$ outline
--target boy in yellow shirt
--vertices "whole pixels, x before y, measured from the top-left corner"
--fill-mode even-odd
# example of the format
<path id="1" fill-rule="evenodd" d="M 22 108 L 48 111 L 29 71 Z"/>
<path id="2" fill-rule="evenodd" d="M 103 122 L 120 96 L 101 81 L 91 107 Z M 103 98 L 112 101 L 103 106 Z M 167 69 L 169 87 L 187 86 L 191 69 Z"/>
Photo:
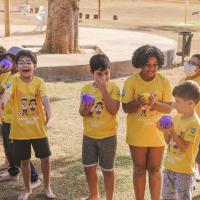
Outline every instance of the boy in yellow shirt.
<path id="1" fill-rule="evenodd" d="M 186 75 L 186 77 L 185 78 L 181 80 L 181 82 L 187 80 L 192 80 L 196 82 L 200 85 L 200 54 L 194 54 L 185 65 L 184 67 L 184 71 Z M 197 166 L 196 173 L 196 180 L 199 181 L 200 181 L 200 147 L 199 145 L 199 150 L 196 159 Z M 196 108 L 196 112 L 200 118 L 200 103 L 199 103 Z"/>
<path id="2" fill-rule="evenodd" d="M 84 166 L 86 177 L 88 184 L 90 194 L 87 200 L 99 200 L 98 179 L 96 170 L 98 164 L 101 169 L 104 177 L 104 181 L 106 194 L 106 200 L 113 200 L 114 184 L 114 163 L 117 143 L 116 139 L 117 127 L 116 115 L 118 111 L 120 103 L 120 92 L 118 88 L 114 83 L 109 81 L 110 77 L 110 62 L 107 56 L 103 54 L 98 54 L 93 56 L 90 60 L 90 66 L 91 72 L 93 76 L 94 82 L 89 83 L 84 86 L 81 93 L 82 99 L 84 94 L 90 94 L 95 97 L 95 101 L 87 103 L 88 102 L 81 102 L 79 111 L 81 116 L 83 116 L 84 134 L 83 138 L 82 155 L 82 162 Z"/>
<path id="3" fill-rule="evenodd" d="M 8 72 L 4 74 L 4 72 L 3 74 L 1 68 L 0 71 L 0 80 L 1 78 L 0 83 L 1 81 L 0 88 L 0 94 L 4 91 L 2 86 L 5 82 L 9 76 L 10 73 Z M 2 46 L 0 46 L 0 61 L 1 61 L 5 58 L 6 58 L 7 53 L 6 49 Z M 0 170 L 3 170 L 8 168 L 9 166 L 9 164 L 6 156 L 5 154 L 5 159 L 3 164 L 0 165 Z M 2 134 L 0 131 L 0 142 L 2 139 Z"/>
<path id="4" fill-rule="evenodd" d="M 175 99 L 175 103 L 174 105 L 178 113 L 173 120 L 173 127 L 168 129 L 162 128 L 158 121 L 157 127 L 164 132 L 165 140 L 168 145 L 167 153 L 164 165 L 165 168 L 163 173 L 164 175 L 163 180 L 162 195 L 163 199 L 173 199 L 184 200 L 182 199 L 192 200 L 193 180 L 195 169 L 195 159 L 198 151 L 198 147 L 200 139 L 200 120 L 197 115 L 195 111 L 196 106 L 200 99 L 200 89 L 197 83 L 193 81 L 186 81 L 181 84 L 175 87 L 173 91 L 173 95 Z"/>
<path id="5" fill-rule="evenodd" d="M 6 173 L 0 175 L 0 182 L 5 181 L 9 181 L 18 180 L 18 175 L 20 172 L 20 160 L 16 160 L 13 153 L 13 145 L 12 140 L 9 139 L 11 123 L 12 121 L 12 102 L 8 101 L 4 108 L 2 115 L 2 125 L 1 130 L 3 137 L 3 144 L 7 159 L 8 159 L 9 167 Z M 19 76 L 18 72 L 16 75 L 17 69 L 15 62 L 15 59 L 16 55 L 24 48 L 22 48 L 18 46 L 14 46 L 10 48 L 9 48 L 7 53 L 7 57 L 12 63 L 11 76 L 8 78 L 10 79 L 14 76 Z M 30 160 L 31 174 L 31 188 L 33 189 L 41 185 L 41 181 L 40 181 L 36 170 L 32 162 Z M 7 84 L 5 83 L 9 81 L 7 80 L 3 82 L 6 84 L 2 85 L 4 89 L 2 93 L 5 91 Z"/>
<path id="6" fill-rule="evenodd" d="M 18 200 L 27 200 L 32 192 L 31 187 L 30 167 L 31 149 L 32 145 L 36 156 L 36 157 L 41 159 L 41 170 L 43 174 L 44 182 L 44 192 L 48 198 L 55 198 L 55 196 L 51 189 L 50 184 L 50 162 L 49 158 L 51 154 L 48 141 L 46 134 L 46 125 L 50 118 L 51 113 L 49 101 L 45 91 L 45 87 L 44 82 L 41 78 L 34 76 L 34 70 L 37 64 L 37 59 L 36 55 L 32 52 L 28 50 L 21 50 L 16 56 L 16 62 L 20 76 L 14 76 L 11 81 L 7 83 L 7 88 L 4 93 L 1 99 L 0 104 L 0 112 L 4 108 L 9 99 L 12 101 L 12 125 L 10 131 L 10 138 L 13 142 L 14 155 L 16 159 L 20 160 L 21 164 L 21 169 L 24 181 L 25 189 L 18 197 Z M 30 103 L 34 98 L 34 108 Z"/>

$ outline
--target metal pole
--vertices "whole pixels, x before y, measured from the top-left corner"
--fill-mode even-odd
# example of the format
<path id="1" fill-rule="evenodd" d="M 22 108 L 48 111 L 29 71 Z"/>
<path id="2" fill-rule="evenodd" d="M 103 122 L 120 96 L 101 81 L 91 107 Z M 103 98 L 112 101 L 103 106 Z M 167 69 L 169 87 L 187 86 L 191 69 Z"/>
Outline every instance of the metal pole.
<path id="1" fill-rule="evenodd" d="M 4 0 L 4 18 L 5 32 L 5 37 L 6 37 L 10 36 L 10 29 L 9 14 L 9 0 Z"/>
<path id="2" fill-rule="evenodd" d="M 183 44 L 182 49 L 182 67 L 184 65 L 185 53 L 186 37 L 186 36 L 183 32 L 183 42 L 182 46 Z"/>
<path id="3" fill-rule="evenodd" d="M 188 5 L 189 1 L 187 0 L 185 0 L 185 20 L 184 20 L 186 25 L 187 22 L 187 13 Z"/>
<path id="4" fill-rule="evenodd" d="M 98 19 L 102 18 L 101 17 L 101 0 L 98 0 Z"/>

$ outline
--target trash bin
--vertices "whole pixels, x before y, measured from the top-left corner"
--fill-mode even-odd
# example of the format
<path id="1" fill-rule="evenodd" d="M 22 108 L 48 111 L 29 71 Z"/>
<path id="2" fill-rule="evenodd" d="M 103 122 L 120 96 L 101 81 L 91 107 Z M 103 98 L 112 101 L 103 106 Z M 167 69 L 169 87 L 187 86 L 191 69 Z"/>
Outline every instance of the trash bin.
<path id="1" fill-rule="evenodd" d="M 193 35 L 191 32 L 186 32 L 187 31 L 183 32 L 180 32 L 179 34 L 178 41 L 177 54 L 178 56 L 182 56 L 182 60 L 181 64 L 183 65 L 184 63 L 184 59 L 185 57 L 190 55 L 191 44 Z"/>

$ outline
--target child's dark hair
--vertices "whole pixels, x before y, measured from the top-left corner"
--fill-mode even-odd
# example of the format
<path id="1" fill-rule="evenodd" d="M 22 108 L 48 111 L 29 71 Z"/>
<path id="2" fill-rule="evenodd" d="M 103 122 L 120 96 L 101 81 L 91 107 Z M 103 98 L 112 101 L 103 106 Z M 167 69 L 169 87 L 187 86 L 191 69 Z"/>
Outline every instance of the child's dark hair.
<path id="1" fill-rule="evenodd" d="M 94 71 L 98 70 L 103 71 L 107 69 L 108 68 L 110 68 L 110 61 L 108 57 L 104 54 L 97 54 L 93 56 L 92 56 L 90 60 L 90 68 L 92 73 L 94 73 Z"/>
<path id="2" fill-rule="evenodd" d="M 134 53 L 132 57 L 132 65 L 136 68 L 143 68 L 147 63 L 149 58 L 154 57 L 157 59 L 158 64 L 158 68 L 161 68 L 164 63 L 164 55 L 161 50 L 154 46 L 146 45 L 143 46 L 138 48 Z"/>
<path id="3" fill-rule="evenodd" d="M 15 58 L 15 63 L 17 64 L 20 58 L 25 57 L 29 57 L 34 64 L 37 64 L 37 57 L 35 53 L 29 50 L 22 50 L 18 53 L 17 54 Z"/>
<path id="4" fill-rule="evenodd" d="M 199 61 L 200 59 L 200 54 L 195 54 L 191 57 L 196 57 Z"/>
<path id="5" fill-rule="evenodd" d="M 0 46 L 0 61 L 4 59 L 5 57 L 6 59 L 7 54 L 7 50 L 2 46 Z"/>
<path id="6" fill-rule="evenodd" d="M 188 80 L 190 81 L 186 81 L 182 83 L 174 88 L 172 93 L 174 97 L 179 97 L 185 100 L 185 101 L 187 100 L 191 100 L 195 102 L 196 105 L 200 100 L 200 88 L 198 84 L 194 81 Z"/>

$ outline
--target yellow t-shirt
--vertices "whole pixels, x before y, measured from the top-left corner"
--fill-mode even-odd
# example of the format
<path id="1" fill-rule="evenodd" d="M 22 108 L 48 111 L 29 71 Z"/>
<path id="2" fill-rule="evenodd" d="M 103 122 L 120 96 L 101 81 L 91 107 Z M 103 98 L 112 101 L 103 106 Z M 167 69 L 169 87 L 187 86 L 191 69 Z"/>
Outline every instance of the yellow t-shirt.
<path id="1" fill-rule="evenodd" d="M 84 135 L 88 136 L 89 137 L 97 139 L 101 139 L 109 137 L 116 135 L 117 131 L 117 124 L 116 115 L 111 115 L 107 110 L 104 103 L 100 90 L 96 87 L 95 86 L 93 82 L 86 84 L 82 89 L 81 96 L 85 94 L 91 94 L 95 97 L 95 101 L 93 109 L 91 111 L 88 116 L 84 116 L 83 119 L 84 131 Z M 110 82 L 108 82 L 106 87 L 109 94 L 111 98 L 115 100 L 120 101 L 120 93 L 119 89 L 114 83 Z"/>
<path id="2" fill-rule="evenodd" d="M 195 110 L 199 117 L 200 117 L 200 103 L 198 103 Z M 195 78 L 193 79 L 192 80 L 198 83 L 200 87 L 200 75 Z M 186 78 L 182 78 L 184 79 L 181 79 L 180 83 L 184 81 L 185 81 Z"/>
<path id="3" fill-rule="evenodd" d="M 155 111 L 151 111 L 148 106 L 144 106 L 136 113 L 128 113 L 127 118 L 127 131 L 126 142 L 130 145 L 134 146 L 147 147 L 155 147 L 164 146 L 165 144 L 164 136 L 162 132 L 158 130 L 156 126 L 156 122 L 161 118 L 162 113 Z M 123 90 L 122 95 L 122 103 L 128 103 L 133 101 L 137 99 L 140 94 L 144 93 L 157 94 L 156 99 L 159 101 L 168 102 L 172 102 L 172 96 L 171 87 L 169 82 L 167 78 L 162 75 L 157 73 L 155 77 L 152 81 L 148 82 L 144 81 L 138 72 L 130 77 L 125 81 Z"/>
<path id="4" fill-rule="evenodd" d="M 10 72 L 8 72 L 0 74 L 0 83 L 2 87 L 5 85 L 8 80 L 10 76 Z"/>
<path id="5" fill-rule="evenodd" d="M 46 95 L 45 86 L 44 82 L 41 78 L 37 77 L 33 77 L 33 79 L 29 84 L 21 80 L 20 76 L 14 76 L 7 84 L 7 89 L 4 91 L 11 95 L 12 107 L 12 124 L 10 132 L 10 139 L 21 140 L 37 139 L 46 137 L 45 116 L 41 97 Z"/>
<path id="6" fill-rule="evenodd" d="M 1 87 L 5 88 L 4 87 L 4 86 L 8 80 L 10 75 L 10 72 L 8 72 L 0 74 L 0 83 Z M 1 120 L 0 122 L 1 124 Z"/>
<path id="7" fill-rule="evenodd" d="M 10 98 L 4 107 L 4 109 L 2 115 L 2 121 L 6 123 L 11 123 L 12 121 L 12 98 Z M 19 76 L 19 73 L 18 73 L 11 75 L 5 84 L 1 86 L 6 90 L 8 87 L 9 89 L 9 80 L 10 80 L 15 76 Z"/>
<path id="8" fill-rule="evenodd" d="M 176 115 L 174 118 L 174 126 L 175 130 L 179 135 L 179 137 L 185 141 L 191 142 L 192 143 L 185 152 L 181 152 L 178 147 L 174 141 L 175 140 L 171 140 L 168 146 L 168 148 L 164 166 L 165 166 L 165 168 L 173 171 L 178 173 L 182 173 L 191 174 L 195 172 L 195 160 L 198 150 L 198 146 L 200 139 L 200 120 L 197 115 L 196 112 L 193 116 L 187 119 L 181 119 L 181 115 Z"/>

